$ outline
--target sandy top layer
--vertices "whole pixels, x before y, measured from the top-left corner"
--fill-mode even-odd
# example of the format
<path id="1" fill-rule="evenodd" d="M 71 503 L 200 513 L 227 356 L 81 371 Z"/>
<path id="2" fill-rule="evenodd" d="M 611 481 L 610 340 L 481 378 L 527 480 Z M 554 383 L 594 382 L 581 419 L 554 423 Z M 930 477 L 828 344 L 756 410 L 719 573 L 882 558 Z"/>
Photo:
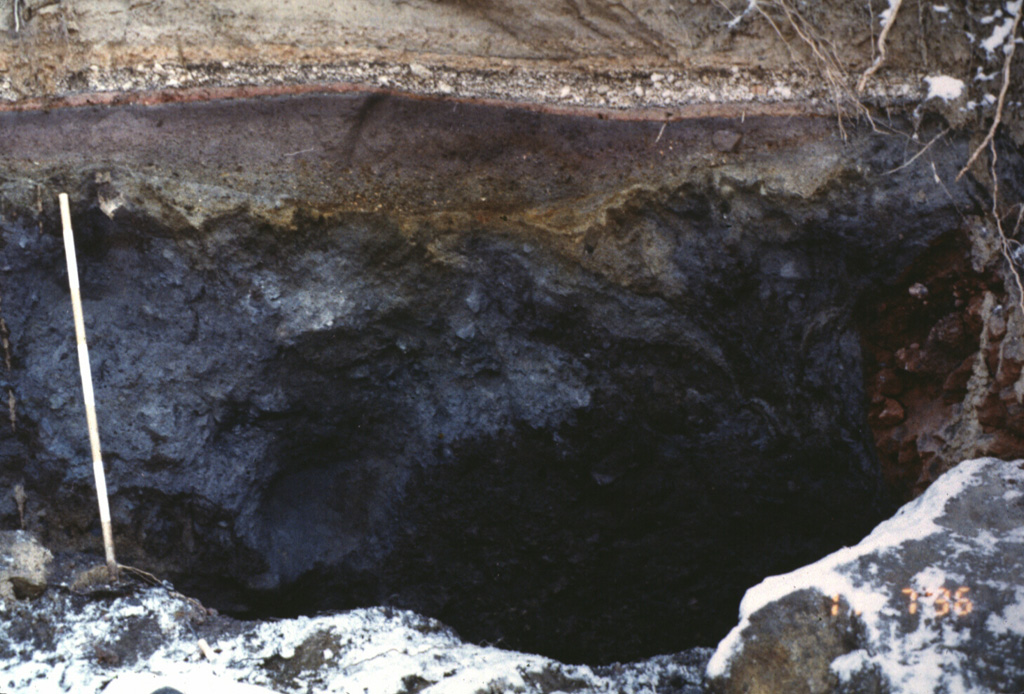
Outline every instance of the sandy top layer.
<path id="1" fill-rule="evenodd" d="M 37 107 L 42 99 L 202 88 L 276 87 L 341 84 L 411 93 L 614 110 L 639 110 L 697 104 L 801 102 L 811 110 L 852 98 L 856 81 L 875 56 L 884 15 L 867 4 L 832 0 L 798 8 L 785 0 L 665 1 L 551 0 L 289 0 L 222 0 L 197 6 L 184 0 L 0 0 L 0 73 L 0 102 Z M 930 94 L 925 77 L 944 74 L 963 81 L 1000 61 L 985 45 L 1009 10 L 999 2 L 979 2 L 973 15 L 960 8 L 937 4 L 900 15 L 889 33 L 887 60 L 860 96 L 872 102 L 894 104 L 919 101 Z"/>

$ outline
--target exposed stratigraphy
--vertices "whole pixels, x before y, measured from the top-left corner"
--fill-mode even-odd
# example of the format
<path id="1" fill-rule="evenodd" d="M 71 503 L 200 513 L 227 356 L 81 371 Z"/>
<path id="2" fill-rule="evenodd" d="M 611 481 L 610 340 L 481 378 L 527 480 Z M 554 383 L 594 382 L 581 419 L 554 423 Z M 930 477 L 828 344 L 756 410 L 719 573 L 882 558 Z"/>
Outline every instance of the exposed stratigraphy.
<path id="1" fill-rule="evenodd" d="M 388 603 L 440 618 L 468 637 L 576 661 L 611 661 L 712 644 L 733 625 L 738 597 L 759 578 L 798 566 L 859 538 L 893 508 L 874 453 L 854 307 L 860 299 L 895 279 L 934 240 L 983 208 L 967 182 L 937 188 L 930 165 L 904 167 L 903 141 L 853 129 L 845 143 L 827 118 L 755 116 L 655 123 L 611 121 L 456 103 L 350 95 L 0 115 L 0 138 L 11 143 L 1 178 L 3 317 L 9 329 L 18 429 L 0 434 L 0 485 L 26 484 L 30 524 L 53 546 L 93 546 L 95 521 L 54 192 L 72 192 L 104 447 L 122 557 L 223 608 L 243 613 L 291 613 Z M 968 148 L 952 139 L 931 149 L 937 173 L 950 182 Z M 4 497 L 0 517 L 13 525 L 18 509 Z"/>

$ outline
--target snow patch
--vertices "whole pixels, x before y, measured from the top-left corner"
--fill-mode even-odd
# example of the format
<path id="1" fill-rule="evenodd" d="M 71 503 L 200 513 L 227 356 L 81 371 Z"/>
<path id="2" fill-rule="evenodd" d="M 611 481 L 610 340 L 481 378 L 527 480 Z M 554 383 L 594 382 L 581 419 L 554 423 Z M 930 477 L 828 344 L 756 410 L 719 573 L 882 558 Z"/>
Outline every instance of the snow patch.
<path id="1" fill-rule="evenodd" d="M 1004 606 L 1000 614 L 993 613 L 987 619 L 985 625 L 988 630 L 996 634 L 1003 635 L 1011 632 L 1024 633 L 1024 588 L 1015 588 L 1016 602 Z"/>
<path id="2" fill-rule="evenodd" d="M 757 9 L 759 0 L 748 0 L 748 4 L 741 14 L 736 16 L 725 25 L 731 30 L 735 29 L 748 14 Z"/>
<path id="3" fill-rule="evenodd" d="M 889 0 L 889 4 L 887 8 L 880 13 L 879 16 L 880 23 L 884 26 L 888 22 L 890 17 L 896 8 L 896 7 L 901 0 Z"/>
<path id="4" fill-rule="evenodd" d="M 382 608 L 369 608 L 337 614 L 258 623 L 227 622 L 203 634 L 183 611 L 188 605 L 157 588 L 136 595 L 81 604 L 81 600 L 52 590 L 32 605 L 38 624 L 51 623 L 54 635 L 51 645 L 17 639 L 11 631 L 12 619 L 0 620 L 0 692 L 31 692 L 35 694 L 122 694 L 153 691 L 161 686 L 171 686 L 186 694 L 213 692 L 220 694 L 304 694 L 391 693 L 409 691 L 409 681 L 428 683 L 430 694 L 460 694 L 477 691 L 514 691 L 523 694 L 542 694 L 561 679 L 566 689 L 593 694 L 628 691 L 632 694 L 653 694 L 663 690 L 667 681 L 699 684 L 708 649 L 697 649 L 689 656 L 662 656 L 631 664 L 604 667 L 600 675 L 587 666 L 567 665 L 536 655 L 466 644 L 444 625 L 412 613 Z M 99 662 L 96 646 L 122 651 L 120 664 Z M 117 645 L 128 634 L 153 633 L 150 645 Z M 205 638 L 214 656 L 208 661 L 197 648 L 199 636 Z"/>
<path id="5" fill-rule="evenodd" d="M 1006 2 L 1006 10 L 1009 15 L 1000 23 L 994 27 L 991 35 L 980 44 L 985 50 L 988 58 L 991 59 L 998 48 L 1003 47 L 1004 51 L 1008 49 L 1009 45 L 1007 41 L 1013 28 L 1015 15 L 1020 11 L 1024 0 L 1016 0 L 1016 2 Z M 979 21 L 983 24 L 994 23 L 1002 13 L 998 12 L 994 15 L 983 18 Z"/>
<path id="6" fill-rule="evenodd" d="M 930 87 L 926 99 L 939 98 L 945 101 L 950 101 L 959 98 L 963 92 L 964 86 L 963 81 L 947 75 L 939 75 L 935 76 L 929 76 L 924 78 Z"/>

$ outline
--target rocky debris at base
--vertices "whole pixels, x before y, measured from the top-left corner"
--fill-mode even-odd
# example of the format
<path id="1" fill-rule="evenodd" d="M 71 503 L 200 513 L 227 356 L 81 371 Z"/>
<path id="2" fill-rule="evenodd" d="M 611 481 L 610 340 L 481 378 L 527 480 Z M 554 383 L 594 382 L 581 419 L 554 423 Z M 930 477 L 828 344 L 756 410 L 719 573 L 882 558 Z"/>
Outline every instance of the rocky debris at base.
<path id="1" fill-rule="evenodd" d="M 22 530 L 0 531 L 0 605 L 4 601 L 35 598 L 42 594 L 47 586 L 52 558 L 50 551 L 41 545 L 33 536 Z"/>
<path id="2" fill-rule="evenodd" d="M 315 692 L 319 694 L 361 692 L 375 694 L 507 692 L 546 694 L 559 691 L 697 694 L 703 691 L 703 669 L 712 650 L 703 648 L 635 663 L 597 667 L 567 665 L 539 656 L 468 644 L 440 622 L 409 612 L 380 607 L 309 618 L 244 622 L 221 616 L 166 588 L 139 589 L 123 584 L 81 594 L 63 582 L 33 602 L 15 601 L 0 604 L 0 691 L 41 694 L 142 691 L 168 686 L 188 694 L 194 691 L 234 691 L 226 688 L 239 683 L 238 691 Z"/>
<path id="3" fill-rule="evenodd" d="M 908 504 L 859 543 L 791 573 L 770 578 L 748 591 L 740 607 L 741 622 L 721 643 L 708 665 L 711 691 L 722 693 L 815 692 L 915 694 L 921 692 L 1006 692 L 1024 689 L 1024 463 L 987 458 L 964 462 L 938 479 L 922 496 Z"/>

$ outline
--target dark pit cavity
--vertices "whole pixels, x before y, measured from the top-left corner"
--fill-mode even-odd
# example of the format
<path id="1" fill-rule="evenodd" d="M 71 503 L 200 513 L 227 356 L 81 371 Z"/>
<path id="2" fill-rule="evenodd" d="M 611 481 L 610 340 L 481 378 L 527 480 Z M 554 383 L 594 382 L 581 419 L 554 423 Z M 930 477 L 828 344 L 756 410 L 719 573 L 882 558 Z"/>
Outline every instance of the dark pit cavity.
<path id="1" fill-rule="evenodd" d="M 348 95 L 197 105 L 0 115 L 0 133 L 15 144 L 3 186 L 3 317 L 10 335 L 11 365 L 4 384 L 16 395 L 16 425 L 0 432 L 1 480 L 26 484 L 30 526 L 58 546 L 96 549 L 98 539 L 54 191 L 72 191 L 102 433 L 121 559 L 168 577 L 181 589 L 221 609 L 244 616 L 292 615 L 386 603 L 442 619 L 469 639 L 591 664 L 715 644 L 733 624 L 742 592 L 763 577 L 791 569 L 859 538 L 892 510 L 901 487 L 883 474 L 875 451 L 862 338 L 875 345 L 871 306 L 936 239 L 961 235 L 963 215 L 980 213 L 967 183 L 937 194 L 931 167 L 903 167 L 903 142 L 854 129 L 843 143 L 828 119 L 747 117 L 658 123 L 610 121 L 478 106 Z M 937 171 L 951 181 L 967 145 L 954 139 L 932 148 Z M 724 129 L 743 135 L 734 152 L 720 152 L 712 135 Z M 17 523 L 17 511 L 6 497 L 0 505 L 4 524 Z M 948 359 L 965 359 L 968 345 L 955 344 Z"/>

